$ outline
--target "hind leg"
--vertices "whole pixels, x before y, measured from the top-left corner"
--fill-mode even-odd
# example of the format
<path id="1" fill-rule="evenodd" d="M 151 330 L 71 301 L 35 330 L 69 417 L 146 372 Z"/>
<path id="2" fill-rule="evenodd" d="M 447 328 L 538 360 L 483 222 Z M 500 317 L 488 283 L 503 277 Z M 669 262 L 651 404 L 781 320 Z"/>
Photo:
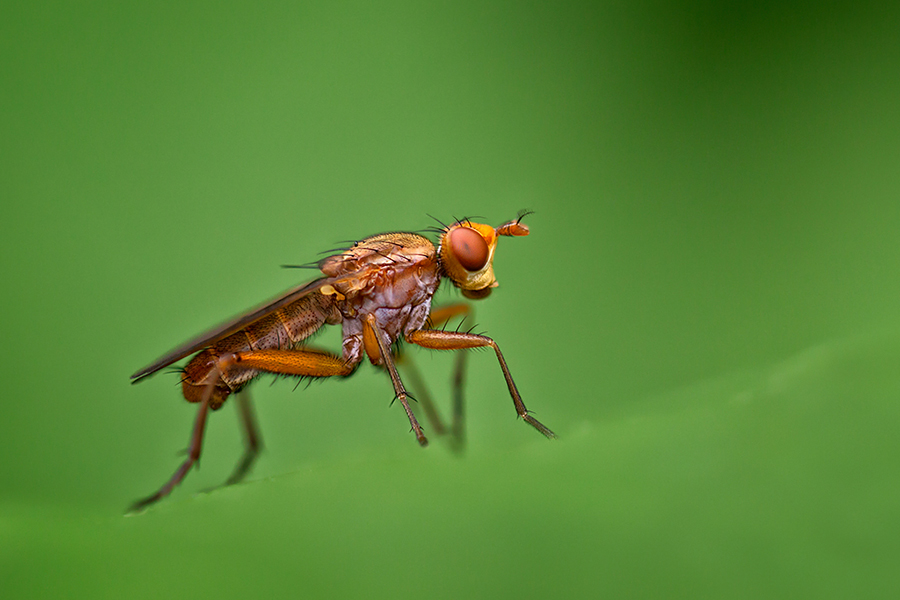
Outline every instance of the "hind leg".
<path id="1" fill-rule="evenodd" d="M 240 482 L 250 470 L 262 449 L 262 441 L 253 411 L 251 399 L 248 390 L 244 389 L 236 394 L 238 412 L 245 440 L 245 451 L 241 460 L 224 485 L 231 485 Z"/>
<path id="2" fill-rule="evenodd" d="M 210 399 L 215 384 L 211 383 L 206 386 L 192 432 L 191 439 L 186 458 L 170 479 L 155 493 L 134 503 L 130 508 L 129 512 L 137 512 L 158 501 L 169 494 L 186 476 L 189 471 L 199 460 L 202 447 L 202 442 L 210 404 Z"/>
<path id="3" fill-rule="evenodd" d="M 306 349 L 302 350 L 262 350 L 223 354 L 215 359 L 212 369 L 205 378 L 200 405 L 193 431 L 187 457 L 175 473 L 156 493 L 133 504 L 130 511 L 138 511 L 156 502 L 170 493 L 186 476 L 189 471 L 199 460 L 207 417 L 214 391 L 218 390 L 216 406 L 220 405 L 226 396 L 232 392 L 226 388 L 216 388 L 217 383 L 222 382 L 221 374 L 235 367 L 286 375 L 319 377 L 347 375 L 353 371 L 354 365 L 348 365 L 341 358 L 325 352 Z M 258 432 L 249 413 L 239 406 L 247 437 L 247 452 L 231 477 L 236 481 L 245 475 L 254 461 L 260 446 Z"/>

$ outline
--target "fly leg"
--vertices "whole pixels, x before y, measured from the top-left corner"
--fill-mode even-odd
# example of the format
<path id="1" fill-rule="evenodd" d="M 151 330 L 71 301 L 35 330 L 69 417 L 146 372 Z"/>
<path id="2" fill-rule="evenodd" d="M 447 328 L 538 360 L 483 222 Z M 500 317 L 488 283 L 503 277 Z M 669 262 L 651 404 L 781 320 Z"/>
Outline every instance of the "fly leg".
<path id="1" fill-rule="evenodd" d="M 452 379 L 452 417 L 450 429 L 451 433 L 451 443 L 454 451 L 461 452 L 465 443 L 465 417 L 464 392 L 465 370 L 468 352 L 459 352 L 456 356 L 454 371 Z M 459 315 L 470 317 L 472 313 L 471 305 L 461 303 L 440 308 L 432 311 L 429 320 L 433 328 Z"/>
<path id="2" fill-rule="evenodd" d="M 240 482 L 246 475 L 254 463 L 262 447 L 262 443 L 259 431 L 254 415 L 249 392 L 245 389 L 236 394 L 237 406 L 245 440 L 245 453 L 225 485 L 231 485 Z"/>
<path id="3" fill-rule="evenodd" d="M 434 330 L 418 330 L 406 335 L 407 341 L 426 348 L 442 350 L 458 350 L 482 347 L 490 347 L 494 349 L 498 359 L 517 413 L 521 418 L 547 437 L 552 439 L 557 437 L 552 431 L 529 414 L 516 387 L 504 358 L 496 342 L 489 337 L 475 334 Z"/>
<path id="4" fill-rule="evenodd" d="M 468 352 L 458 352 L 456 359 L 456 363 L 452 382 L 453 404 L 452 422 L 451 423 L 452 445 L 455 452 L 462 452 L 465 444 L 465 408 L 463 391 L 464 387 L 465 368 Z"/>
<path id="5" fill-rule="evenodd" d="M 420 445 L 424 447 L 428 445 L 427 439 L 410 407 L 408 400 L 409 396 L 398 373 L 384 334 L 378 326 L 374 315 L 368 314 L 364 323 L 368 331 L 364 331 L 364 335 L 374 335 L 382 362 L 387 369 L 392 381 L 396 397 L 401 403 L 406 413 L 413 431 Z"/>
<path id="6" fill-rule="evenodd" d="M 304 350 L 263 350 L 224 354 L 219 357 L 209 374 L 194 427 L 187 457 L 169 481 L 154 494 L 133 504 L 130 512 L 138 511 L 168 495 L 185 477 L 190 470 L 199 460 L 204 432 L 211 399 L 216 382 L 221 381 L 221 374 L 232 367 L 258 370 L 277 374 L 318 377 L 345 375 L 352 373 L 354 366 L 344 362 L 341 358 L 325 352 L 306 349 Z M 247 420 L 242 408 L 242 417 L 248 437 L 248 451 L 232 478 L 244 476 L 255 458 L 259 448 L 259 437 L 252 420 Z"/>
<path id="7" fill-rule="evenodd" d="M 165 484 L 154 494 L 136 502 L 130 507 L 129 512 L 137 512 L 156 502 L 170 493 L 184 478 L 200 457 L 204 432 L 208 414 L 210 400 L 215 383 L 219 378 L 220 368 L 216 367 L 212 373 L 204 391 L 192 433 L 186 459 L 166 484 Z"/>
<path id="8" fill-rule="evenodd" d="M 465 439 L 464 416 L 464 380 L 467 352 L 461 352 L 457 354 L 451 383 L 452 391 L 452 414 L 449 426 L 445 425 L 433 402 L 421 377 L 411 358 L 402 353 L 398 355 L 397 362 L 406 372 L 411 380 L 412 388 L 420 393 L 419 402 L 423 409 L 426 417 L 437 435 L 444 435 L 450 433 L 449 442 L 452 450 L 457 453 L 463 451 Z M 472 310 L 468 304 L 458 303 L 433 310 L 428 319 L 429 327 L 438 327 L 457 316 L 470 317 Z"/>
<path id="9" fill-rule="evenodd" d="M 428 422 L 435 434 L 441 436 L 445 435 L 448 431 L 441 417 L 422 377 L 412 358 L 402 350 L 398 350 L 394 356 L 395 365 L 405 372 L 405 375 L 409 381 L 411 389 L 416 393 L 416 398 L 422 408 Z"/>

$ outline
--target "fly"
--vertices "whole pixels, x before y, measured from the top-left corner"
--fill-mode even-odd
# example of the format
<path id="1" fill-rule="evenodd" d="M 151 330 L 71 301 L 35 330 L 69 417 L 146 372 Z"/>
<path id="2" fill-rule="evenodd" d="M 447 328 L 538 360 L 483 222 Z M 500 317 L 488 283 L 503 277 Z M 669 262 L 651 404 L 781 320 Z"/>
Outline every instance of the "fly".
<path id="1" fill-rule="evenodd" d="M 420 446 L 428 443 L 408 401 L 410 397 L 400 377 L 390 347 L 399 340 L 434 350 L 494 349 L 518 416 L 550 439 L 557 436 L 527 411 L 497 343 L 485 335 L 439 329 L 440 324 L 469 310 L 465 303 L 431 310 L 432 299 L 442 279 L 447 278 L 469 299 L 485 299 L 497 285 L 492 263 L 499 236 L 528 236 L 529 228 L 521 222 L 523 215 L 496 228 L 464 219 L 441 228 L 438 247 L 418 233 L 398 232 L 379 234 L 361 240 L 342 253 L 327 257 L 317 264 L 324 276 L 285 292 L 277 298 L 183 344 L 131 376 L 134 384 L 190 355 L 194 355 L 182 370 L 182 392 L 187 401 L 200 404 L 186 458 L 169 480 L 156 493 L 135 503 L 132 510 L 139 510 L 167 496 L 199 460 L 208 411 L 220 409 L 230 395 L 235 394 L 247 444 L 245 454 L 228 483 L 236 483 L 248 472 L 261 446 L 245 387 L 261 373 L 300 377 L 350 376 L 364 357 L 387 371 Z M 305 346 L 304 341 L 326 324 L 342 326 L 342 356 Z M 457 380 L 461 382 L 461 362 Z"/>

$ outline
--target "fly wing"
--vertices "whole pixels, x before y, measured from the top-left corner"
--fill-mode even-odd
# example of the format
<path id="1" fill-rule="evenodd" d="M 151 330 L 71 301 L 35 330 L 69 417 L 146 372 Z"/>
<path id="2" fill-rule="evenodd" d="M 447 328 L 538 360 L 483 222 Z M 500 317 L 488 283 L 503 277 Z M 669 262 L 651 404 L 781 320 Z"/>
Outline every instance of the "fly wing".
<path id="1" fill-rule="evenodd" d="M 187 356 L 195 353 L 240 330 L 278 309 L 295 301 L 310 293 L 317 291 L 327 284 L 332 284 L 343 278 L 320 278 L 289 290 L 277 297 L 187 342 L 163 356 L 148 366 L 130 376 L 133 384 L 178 361 Z"/>

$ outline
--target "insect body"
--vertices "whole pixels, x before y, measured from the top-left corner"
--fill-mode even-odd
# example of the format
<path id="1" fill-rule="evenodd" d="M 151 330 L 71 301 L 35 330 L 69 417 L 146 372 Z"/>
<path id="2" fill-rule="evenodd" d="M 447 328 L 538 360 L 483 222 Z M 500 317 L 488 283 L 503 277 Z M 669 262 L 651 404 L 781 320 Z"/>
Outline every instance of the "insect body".
<path id="1" fill-rule="evenodd" d="M 218 410 L 231 394 L 239 393 L 250 381 L 262 373 L 307 377 L 346 376 L 352 374 L 364 356 L 389 372 L 397 399 L 401 402 L 419 443 L 425 447 L 427 440 L 410 407 L 407 392 L 399 376 L 390 347 L 400 339 L 426 348 L 452 350 L 485 347 L 494 349 L 519 416 L 550 439 L 556 436 L 527 412 L 498 345 L 487 336 L 430 328 L 466 310 L 463 304 L 431 311 L 431 301 L 443 277 L 448 279 L 470 299 L 485 298 L 497 284 L 491 265 L 499 236 L 525 236 L 529 231 L 520 218 L 496 228 L 464 219 L 442 229 L 438 248 L 429 239 L 414 233 L 385 233 L 361 240 L 345 252 L 324 259 L 318 265 L 325 276 L 289 291 L 276 299 L 177 348 L 131 377 L 135 383 L 192 354 L 197 353 L 184 368 L 182 387 L 186 400 L 200 404 L 187 458 L 161 490 L 135 504 L 135 509 L 151 504 L 168 494 L 186 475 L 199 458 L 208 409 Z M 237 394 L 248 441 L 248 451 L 229 482 L 237 481 L 247 472 L 260 446 L 246 394 Z M 325 324 L 342 325 L 342 356 L 304 346 L 304 341 Z"/>

